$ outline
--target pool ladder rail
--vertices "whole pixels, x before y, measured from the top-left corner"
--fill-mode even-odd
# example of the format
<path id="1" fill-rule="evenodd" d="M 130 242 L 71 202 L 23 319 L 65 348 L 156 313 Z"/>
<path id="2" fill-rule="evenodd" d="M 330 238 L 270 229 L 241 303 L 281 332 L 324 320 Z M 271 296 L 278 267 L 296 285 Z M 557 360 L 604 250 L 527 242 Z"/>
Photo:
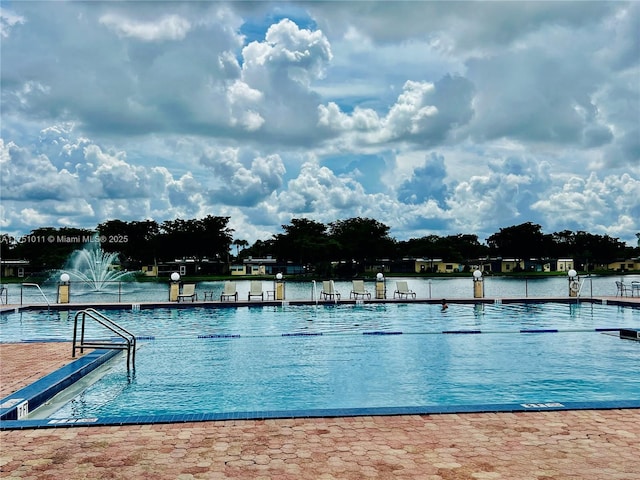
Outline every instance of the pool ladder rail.
<path id="1" fill-rule="evenodd" d="M 85 348 L 113 349 L 120 350 L 126 350 L 127 354 L 127 371 L 129 372 L 135 368 L 135 359 L 136 339 L 134 335 L 122 327 L 105 315 L 92 308 L 88 308 L 78 312 L 74 318 L 73 348 L 72 355 L 75 358 L 78 348 L 82 354 Z M 112 340 L 85 340 L 85 324 L 87 319 L 93 320 L 116 335 L 120 339 Z M 80 319 L 80 337 L 78 342 L 78 320 Z"/>

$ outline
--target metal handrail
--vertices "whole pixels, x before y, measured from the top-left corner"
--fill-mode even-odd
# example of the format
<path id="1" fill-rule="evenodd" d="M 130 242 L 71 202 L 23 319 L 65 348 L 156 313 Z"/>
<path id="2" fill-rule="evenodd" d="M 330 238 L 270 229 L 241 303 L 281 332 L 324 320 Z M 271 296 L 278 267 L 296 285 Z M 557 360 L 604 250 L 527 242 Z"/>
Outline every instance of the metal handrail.
<path id="1" fill-rule="evenodd" d="M 48 299 L 40 287 L 39 284 L 35 283 L 22 283 L 23 287 L 27 286 L 28 287 L 36 287 L 39 291 L 45 300 L 47 304 L 48 307 L 51 307 L 50 303 Z M 22 291 L 21 289 L 21 306 L 22 304 Z"/>
<path id="2" fill-rule="evenodd" d="M 87 308 L 76 313 L 74 320 L 73 344 L 72 357 L 74 357 L 78 348 L 82 354 L 85 348 L 98 348 L 127 350 L 127 371 L 129 372 L 131 368 L 135 369 L 135 359 L 136 339 L 134 335 L 116 323 L 105 315 L 92 308 Z M 124 343 L 109 342 L 103 341 L 85 341 L 85 323 L 87 317 L 95 321 L 116 335 L 124 340 Z M 78 320 L 81 316 L 81 322 L 80 343 L 77 342 L 78 332 Z"/>

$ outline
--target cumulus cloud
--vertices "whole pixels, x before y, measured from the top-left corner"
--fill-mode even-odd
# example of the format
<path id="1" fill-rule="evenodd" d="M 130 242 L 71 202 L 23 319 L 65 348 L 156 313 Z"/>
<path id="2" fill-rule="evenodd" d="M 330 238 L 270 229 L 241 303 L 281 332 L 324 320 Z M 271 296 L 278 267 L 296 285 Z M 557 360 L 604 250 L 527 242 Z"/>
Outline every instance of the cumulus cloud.
<path id="1" fill-rule="evenodd" d="M 14 26 L 24 24 L 26 19 L 22 16 L 17 14 L 10 10 L 0 7 L 0 37 L 4 38 L 8 38 Z"/>
<path id="2" fill-rule="evenodd" d="M 551 181 L 548 163 L 539 161 L 529 157 L 508 157 L 493 160 L 490 165 L 490 173 L 483 175 L 474 175 L 467 180 L 457 183 L 446 203 L 451 216 L 455 219 L 455 224 L 464 231 L 491 232 L 501 227 L 525 222 L 536 218 L 531 213 L 531 205 L 540 198 L 541 193 L 547 189 Z"/>
<path id="3" fill-rule="evenodd" d="M 425 160 L 424 165 L 415 169 L 411 178 L 405 181 L 400 187 L 398 191 L 398 197 L 401 202 L 409 204 L 421 203 L 429 199 L 433 199 L 439 204 L 443 205 L 449 192 L 446 183 L 447 175 L 444 156 L 433 153 Z"/>
<path id="4" fill-rule="evenodd" d="M 324 75 L 326 63 L 332 59 L 331 46 L 321 30 L 312 31 L 307 29 L 301 29 L 292 21 L 286 18 L 271 26 L 266 32 L 265 41 L 261 42 L 253 41 L 242 50 L 244 62 L 243 69 L 247 78 L 251 81 L 258 82 L 257 77 L 265 67 L 274 72 L 277 77 L 283 76 L 293 81 L 308 87 L 311 81 Z"/>
<path id="5" fill-rule="evenodd" d="M 228 87 L 227 95 L 231 105 L 231 124 L 238 125 L 249 131 L 262 130 L 264 135 L 258 137 L 263 141 L 277 139 L 281 141 L 290 138 L 292 142 L 313 142 L 317 134 L 315 128 L 315 114 L 319 98 L 311 88 L 312 82 L 323 78 L 326 67 L 332 56 L 329 42 L 322 31 L 299 28 L 297 24 L 286 18 L 267 28 L 264 41 L 253 41 L 243 48 L 241 59 L 242 67 L 240 80 Z"/>
<path id="6" fill-rule="evenodd" d="M 383 118 L 372 109 L 355 108 L 352 114 L 343 113 L 335 102 L 318 106 L 318 125 L 342 135 L 351 135 L 354 143 L 379 143 L 392 142 L 401 140 L 430 145 L 442 142 L 457 128 L 467 123 L 474 113 L 471 106 L 473 87 L 469 81 L 461 77 L 445 76 L 435 84 L 429 82 L 407 81 L 403 86 L 402 92 Z"/>
<path id="7" fill-rule="evenodd" d="M 546 196 L 533 204 L 532 209 L 542 213 L 551 227 L 564 229 L 567 224 L 572 228 L 577 229 L 586 222 L 594 227 L 601 233 L 606 233 L 613 236 L 622 235 L 628 235 L 629 231 L 635 227 L 632 219 L 640 219 L 640 180 L 626 174 L 618 176 L 614 175 L 609 175 L 601 179 L 593 172 L 587 178 L 573 177 L 567 180 L 564 184 L 554 187 Z"/>
<path id="8" fill-rule="evenodd" d="M 227 204 L 232 205 L 253 206 L 282 186 L 282 178 L 286 171 L 281 158 L 276 154 L 253 158 L 248 168 L 244 166 L 239 157 L 239 149 L 228 148 L 221 150 L 211 150 L 204 153 L 200 160 L 201 163 L 211 169 L 215 176 L 216 186 L 210 189 L 209 194 L 213 202 L 223 201 Z"/>
<path id="9" fill-rule="evenodd" d="M 154 21 L 137 21 L 118 14 L 106 14 L 100 17 L 99 22 L 115 32 L 120 36 L 131 37 L 144 41 L 180 40 L 185 38 L 191 28 L 191 24 L 188 20 L 177 15 L 165 15 Z"/>
<path id="10" fill-rule="evenodd" d="M 0 9 L 2 132 L 0 154 L 2 186 L 1 226 L 11 232 L 46 225 L 94 226 L 107 219 L 167 219 L 218 214 L 231 216 L 237 234 L 251 241 L 270 235 L 294 216 L 307 216 L 323 222 L 364 215 L 388 224 L 398 239 L 427 234 L 477 233 L 482 238 L 507 225 L 533 220 L 546 230 L 569 228 L 619 235 L 628 242 L 640 231 L 637 184 L 640 177 L 640 124 L 638 120 L 640 59 L 636 32 L 640 23 L 639 2 L 574 3 L 466 2 L 315 2 L 300 4 L 193 2 L 17 2 Z"/>

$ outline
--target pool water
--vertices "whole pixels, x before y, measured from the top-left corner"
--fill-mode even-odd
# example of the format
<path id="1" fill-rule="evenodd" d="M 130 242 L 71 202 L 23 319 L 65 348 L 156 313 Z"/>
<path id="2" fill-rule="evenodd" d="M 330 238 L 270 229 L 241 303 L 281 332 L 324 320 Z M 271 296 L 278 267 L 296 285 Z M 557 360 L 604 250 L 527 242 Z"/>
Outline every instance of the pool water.
<path id="1" fill-rule="evenodd" d="M 56 418 L 238 412 L 253 412 L 353 408 L 625 400 L 640 400 L 640 343 L 618 338 L 617 332 L 599 332 L 595 329 L 640 327 L 640 310 L 613 306 L 550 304 L 452 305 L 443 313 L 437 304 L 373 304 L 353 305 L 170 309 L 106 312 L 112 318 L 140 338 L 134 375 L 128 375 L 122 356 L 112 360 L 96 382 L 49 416 Z M 71 339 L 74 316 L 63 312 L 43 313 L 25 312 L 2 316 L 2 341 L 39 338 Z M 90 330 L 86 336 L 100 336 L 99 330 Z"/>

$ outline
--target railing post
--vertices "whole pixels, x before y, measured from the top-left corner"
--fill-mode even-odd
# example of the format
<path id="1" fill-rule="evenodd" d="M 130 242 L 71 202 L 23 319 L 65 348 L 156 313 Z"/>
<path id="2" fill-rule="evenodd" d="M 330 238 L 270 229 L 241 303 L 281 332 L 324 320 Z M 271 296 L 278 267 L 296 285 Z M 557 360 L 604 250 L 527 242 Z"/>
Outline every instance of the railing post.
<path id="1" fill-rule="evenodd" d="M 77 328 L 78 314 L 76 314 L 74 318 L 74 328 L 73 335 L 72 354 L 72 358 L 75 358 L 76 345 L 77 337 Z"/>

